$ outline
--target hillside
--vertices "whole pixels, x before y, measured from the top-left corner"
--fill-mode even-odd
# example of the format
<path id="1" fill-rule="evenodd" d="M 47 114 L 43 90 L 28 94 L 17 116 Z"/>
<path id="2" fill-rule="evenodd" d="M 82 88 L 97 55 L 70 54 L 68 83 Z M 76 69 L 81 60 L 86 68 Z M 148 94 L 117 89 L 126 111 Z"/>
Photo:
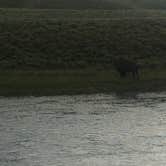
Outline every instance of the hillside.
<path id="1" fill-rule="evenodd" d="M 110 1 L 100 0 L 102 1 L 96 0 L 17 0 L 13 1 L 9 0 L 0 0 L 0 7 L 3 8 L 44 8 L 61 9 L 87 9 L 91 8 L 96 9 L 109 9 L 124 8 L 128 7 L 123 3 L 114 1 Z"/>
<path id="2" fill-rule="evenodd" d="M 104 10 L 86 10 L 82 11 L 76 10 L 7 10 L 1 9 L 0 12 L 0 69 L 35 69 L 80 68 L 95 67 L 99 66 L 104 67 L 111 67 L 111 61 L 113 56 L 126 56 L 132 59 L 136 59 L 145 66 L 165 66 L 166 62 L 165 58 L 166 38 L 166 33 L 165 29 L 166 23 L 166 11 L 142 10 L 143 11 L 129 10 L 110 11 Z"/>
<path id="3" fill-rule="evenodd" d="M 166 10 L 49 10 L 9 9 L 0 9 L 0 95 L 10 96 L 29 95 L 46 95 L 92 93 L 128 92 L 155 91 L 162 91 L 166 89 L 166 36 Z M 140 80 L 133 80 L 129 74 L 127 78 L 120 78 L 112 64 L 112 59 L 118 56 L 123 56 L 136 61 L 140 64 L 141 68 L 140 73 Z"/>
<path id="4" fill-rule="evenodd" d="M 117 8 L 121 9 L 127 8 L 129 9 L 134 8 L 141 9 L 139 8 L 150 9 L 165 9 L 166 7 L 166 5 L 165 0 L 123 0 L 125 1 L 117 0 L 12 0 L 14 1 L 8 0 L 0 0 L 0 7 L 3 8 L 42 8 L 61 9 L 117 9 Z"/>

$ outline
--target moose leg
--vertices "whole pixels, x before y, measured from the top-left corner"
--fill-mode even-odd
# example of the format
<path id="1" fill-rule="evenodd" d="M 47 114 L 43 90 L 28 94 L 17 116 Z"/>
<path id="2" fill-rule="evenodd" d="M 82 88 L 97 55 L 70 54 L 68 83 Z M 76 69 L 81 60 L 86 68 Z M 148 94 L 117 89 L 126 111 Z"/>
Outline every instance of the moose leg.
<path id="1" fill-rule="evenodd" d="M 126 77 L 126 72 L 122 71 L 120 73 L 120 77 Z"/>
<path id="2" fill-rule="evenodd" d="M 139 75 L 138 71 L 133 71 L 135 72 L 132 72 L 133 79 L 138 80 L 139 79 Z"/>
<path id="3" fill-rule="evenodd" d="M 136 78 L 136 74 L 134 70 L 132 73 L 133 80 L 134 79 Z"/>
<path id="4" fill-rule="evenodd" d="M 137 69 L 135 73 L 136 75 L 136 79 L 139 79 L 139 73 Z"/>

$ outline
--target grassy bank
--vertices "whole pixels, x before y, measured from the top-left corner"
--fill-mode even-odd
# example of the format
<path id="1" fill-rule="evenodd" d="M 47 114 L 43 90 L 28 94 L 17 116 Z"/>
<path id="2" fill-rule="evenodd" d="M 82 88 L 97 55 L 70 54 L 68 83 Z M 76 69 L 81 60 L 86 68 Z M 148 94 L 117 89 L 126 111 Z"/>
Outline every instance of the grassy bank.
<path id="1" fill-rule="evenodd" d="M 166 77 L 164 77 L 166 74 L 166 69 L 155 70 L 151 71 L 147 70 L 142 71 L 140 80 L 134 80 L 130 77 L 125 79 L 121 79 L 115 71 L 109 70 L 105 70 L 99 71 L 92 69 L 86 70 L 68 70 L 64 71 L 60 70 L 54 71 L 10 71 L 0 72 L 0 96 L 13 96 L 36 95 L 58 95 L 69 94 L 73 94 L 104 93 L 108 93 L 135 92 L 159 91 L 166 90 Z"/>
<path id="2" fill-rule="evenodd" d="M 149 66 L 153 65 L 160 66 L 165 66 L 166 62 L 165 58 L 166 38 L 166 31 L 165 27 L 166 23 L 166 11 L 160 10 L 82 10 L 38 10 L 0 9 L 0 69 L 6 70 L 13 69 L 22 70 L 26 69 L 35 70 L 49 70 L 79 68 L 88 68 L 93 65 L 94 69 L 97 66 L 106 67 L 111 66 L 112 57 L 119 56 L 127 56 L 131 59 L 136 59 L 145 66 Z"/>
<path id="3" fill-rule="evenodd" d="M 0 95 L 43 95 L 72 94 L 106 92 L 149 91 L 166 90 L 166 68 L 165 50 L 166 46 L 166 11 L 162 10 L 40 10 L 18 9 L 0 9 Z M 123 56 L 136 61 L 142 66 L 142 70 L 141 79 L 137 81 L 130 78 L 124 79 L 120 79 L 117 73 L 113 70 L 112 59 L 118 56 Z"/>

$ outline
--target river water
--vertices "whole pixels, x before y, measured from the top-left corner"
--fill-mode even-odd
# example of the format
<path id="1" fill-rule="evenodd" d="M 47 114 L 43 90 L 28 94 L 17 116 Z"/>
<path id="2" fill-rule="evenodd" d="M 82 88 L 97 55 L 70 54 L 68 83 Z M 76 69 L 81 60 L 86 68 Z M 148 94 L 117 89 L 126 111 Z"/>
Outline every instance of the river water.
<path id="1" fill-rule="evenodd" d="M 45 97 L 5 98 L 0 97 L 0 165 L 3 166 L 166 166 L 166 93 L 162 93 L 151 93 L 124 95 L 108 95 L 104 94 L 90 95 L 67 96 Z"/>

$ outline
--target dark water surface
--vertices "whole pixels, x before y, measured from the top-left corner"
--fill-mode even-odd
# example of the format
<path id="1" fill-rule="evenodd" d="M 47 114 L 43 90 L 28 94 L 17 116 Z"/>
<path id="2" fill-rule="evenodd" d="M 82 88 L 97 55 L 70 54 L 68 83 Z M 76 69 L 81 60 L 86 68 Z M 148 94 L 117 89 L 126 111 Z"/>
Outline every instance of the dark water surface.
<path id="1" fill-rule="evenodd" d="M 127 96 L 103 95 L 105 94 L 91 95 L 67 96 L 45 97 L 8 98 L 0 97 L 0 166 L 166 166 L 166 93 L 147 93 Z"/>

